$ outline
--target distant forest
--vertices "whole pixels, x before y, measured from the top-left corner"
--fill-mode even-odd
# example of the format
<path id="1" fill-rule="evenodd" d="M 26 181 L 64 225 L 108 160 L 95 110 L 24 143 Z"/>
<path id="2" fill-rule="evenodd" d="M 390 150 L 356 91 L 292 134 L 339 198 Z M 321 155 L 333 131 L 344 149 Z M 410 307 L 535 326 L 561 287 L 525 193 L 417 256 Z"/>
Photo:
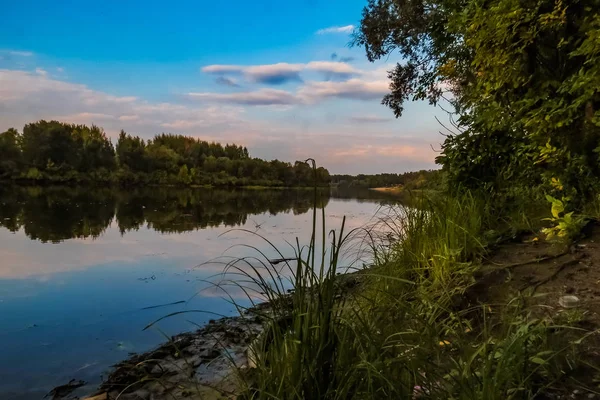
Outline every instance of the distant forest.
<path id="1" fill-rule="evenodd" d="M 343 187 L 353 187 L 370 188 L 399 186 L 405 189 L 430 189 L 441 186 L 444 178 L 442 171 L 438 170 L 422 170 L 398 174 L 392 173 L 386 173 L 370 175 L 360 174 L 355 176 L 351 175 L 331 175 L 331 184 Z"/>
<path id="2" fill-rule="evenodd" d="M 123 185 L 151 184 L 168 185 L 257 186 L 280 186 L 293 187 L 318 185 L 327 186 L 330 181 L 329 171 L 321 167 L 314 171 L 307 163 L 298 161 L 293 164 L 276 160 L 270 161 L 250 157 L 247 148 L 233 144 L 224 145 L 181 135 L 160 134 L 147 141 L 121 131 L 115 147 L 100 127 L 41 120 L 24 126 L 22 133 L 12 128 L 0 134 L 0 180 L 11 180 L 21 182 L 50 183 L 115 183 Z"/>

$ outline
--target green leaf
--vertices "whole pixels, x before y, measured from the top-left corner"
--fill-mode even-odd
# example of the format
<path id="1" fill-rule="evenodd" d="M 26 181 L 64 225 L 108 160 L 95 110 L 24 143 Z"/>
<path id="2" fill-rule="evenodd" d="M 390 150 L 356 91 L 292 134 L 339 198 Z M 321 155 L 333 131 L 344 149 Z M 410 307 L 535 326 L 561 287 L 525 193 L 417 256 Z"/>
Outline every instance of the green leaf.
<path id="1" fill-rule="evenodd" d="M 541 358 L 537 357 L 533 357 L 529 360 L 533 363 L 540 365 L 546 364 L 546 361 Z"/>

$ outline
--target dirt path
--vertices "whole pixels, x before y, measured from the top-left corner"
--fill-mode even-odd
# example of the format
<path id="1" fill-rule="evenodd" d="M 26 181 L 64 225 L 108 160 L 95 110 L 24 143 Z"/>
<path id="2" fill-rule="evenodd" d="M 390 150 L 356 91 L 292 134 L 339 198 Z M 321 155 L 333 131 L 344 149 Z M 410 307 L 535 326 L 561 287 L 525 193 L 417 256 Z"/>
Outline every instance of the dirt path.
<path id="1" fill-rule="evenodd" d="M 502 244 L 485 263 L 478 275 L 478 281 L 471 292 L 474 296 L 471 301 L 488 303 L 501 302 L 520 293 L 540 295 L 529 300 L 543 306 L 544 312 L 553 313 L 562 312 L 572 305 L 581 312 L 581 323 L 591 327 L 600 327 L 600 227 L 592 226 L 587 237 L 567 249 L 541 240 L 534 236 L 528 236 L 519 241 Z M 564 304 L 565 296 L 573 296 L 577 299 L 575 303 Z"/>

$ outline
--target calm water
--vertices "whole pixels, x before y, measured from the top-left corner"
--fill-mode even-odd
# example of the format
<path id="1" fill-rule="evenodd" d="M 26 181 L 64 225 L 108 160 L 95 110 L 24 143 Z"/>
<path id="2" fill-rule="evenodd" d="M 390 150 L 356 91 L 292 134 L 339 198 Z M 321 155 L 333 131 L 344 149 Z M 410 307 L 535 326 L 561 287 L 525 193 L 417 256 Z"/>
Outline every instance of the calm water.
<path id="1" fill-rule="evenodd" d="M 257 246 L 275 258 L 275 254 L 256 236 L 233 229 L 243 228 L 267 237 L 291 255 L 284 242 L 298 239 L 307 244 L 311 229 L 314 198 L 312 191 L 232 191 L 197 189 L 150 188 L 125 191 L 83 188 L 16 188 L 0 187 L 0 399 L 40 399 L 53 387 L 75 378 L 90 382 L 83 392 L 92 390 L 112 364 L 127 357 L 129 353 L 146 351 L 164 340 L 164 336 L 195 329 L 215 316 L 197 313 L 183 314 L 160 322 L 154 329 L 142 330 L 148 323 L 171 312 L 200 309 L 226 315 L 236 314 L 223 294 L 205 281 L 218 281 L 222 266 L 208 261 L 226 254 L 240 256 L 249 252 L 247 248 L 230 246 L 243 243 Z M 339 228 L 344 215 L 350 228 L 361 226 L 369 221 L 379 207 L 380 195 L 371 193 L 359 200 L 354 193 L 334 193 L 319 195 L 318 206 L 325 207 L 327 228 Z M 237 302 L 248 302 L 239 292 L 230 291 Z"/>

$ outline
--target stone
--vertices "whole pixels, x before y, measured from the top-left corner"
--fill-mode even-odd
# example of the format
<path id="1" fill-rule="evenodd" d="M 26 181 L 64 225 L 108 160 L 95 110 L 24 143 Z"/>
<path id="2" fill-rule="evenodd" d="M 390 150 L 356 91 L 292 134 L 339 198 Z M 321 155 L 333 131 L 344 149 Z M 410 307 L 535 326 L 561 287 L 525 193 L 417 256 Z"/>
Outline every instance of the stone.
<path id="1" fill-rule="evenodd" d="M 572 308 L 576 307 L 579 303 L 580 301 L 578 297 L 571 295 L 561 296 L 558 302 L 561 307 L 566 308 Z"/>

